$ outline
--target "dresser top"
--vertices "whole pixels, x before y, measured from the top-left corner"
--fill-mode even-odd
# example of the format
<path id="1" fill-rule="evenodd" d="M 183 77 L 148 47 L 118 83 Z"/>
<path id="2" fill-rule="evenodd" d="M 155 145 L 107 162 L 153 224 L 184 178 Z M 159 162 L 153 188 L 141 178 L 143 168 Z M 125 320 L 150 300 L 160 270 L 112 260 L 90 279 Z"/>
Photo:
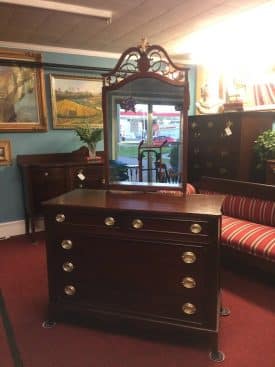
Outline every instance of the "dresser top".
<path id="1" fill-rule="evenodd" d="M 224 197 L 223 195 L 203 195 L 199 194 L 191 195 L 186 195 L 182 197 L 163 195 L 159 193 L 150 193 L 123 191 L 91 190 L 92 189 L 77 189 L 42 203 L 45 208 L 56 207 L 86 208 L 101 209 L 108 209 L 126 211 L 138 211 L 156 213 L 193 214 L 217 216 L 221 216 L 221 207 Z"/>

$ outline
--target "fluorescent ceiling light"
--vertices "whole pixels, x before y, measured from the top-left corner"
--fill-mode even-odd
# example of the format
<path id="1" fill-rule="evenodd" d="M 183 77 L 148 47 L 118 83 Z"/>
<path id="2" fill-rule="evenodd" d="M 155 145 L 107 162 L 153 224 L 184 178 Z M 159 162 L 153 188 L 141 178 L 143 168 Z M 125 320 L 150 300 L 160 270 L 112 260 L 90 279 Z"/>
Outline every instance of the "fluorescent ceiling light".
<path id="1" fill-rule="evenodd" d="M 107 23 L 111 23 L 112 12 L 107 10 L 97 9 L 89 7 L 81 6 L 70 4 L 51 1 L 37 0 L 0 0 L 0 3 L 4 3 L 8 4 L 24 6 L 56 11 L 89 16 L 106 19 Z"/>

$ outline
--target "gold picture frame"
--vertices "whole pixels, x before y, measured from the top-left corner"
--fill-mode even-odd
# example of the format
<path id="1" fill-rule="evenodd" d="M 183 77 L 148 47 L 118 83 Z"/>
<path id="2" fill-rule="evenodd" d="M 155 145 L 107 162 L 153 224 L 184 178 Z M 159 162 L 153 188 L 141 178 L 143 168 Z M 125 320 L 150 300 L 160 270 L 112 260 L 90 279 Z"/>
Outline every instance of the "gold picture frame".
<path id="1" fill-rule="evenodd" d="M 9 140 L 0 140 L 0 166 L 5 165 L 10 165 L 12 164 L 11 149 L 11 145 Z"/>
<path id="2" fill-rule="evenodd" d="M 103 82 L 101 77 L 91 77 L 70 75 L 52 74 L 50 76 L 53 125 L 53 129 L 73 129 L 83 123 L 88 123 L 95 128 L 103 128 L 102 102 L 102 86 Z"/>
<path id="3" fill-rule="evenodd" d="M 45 86 L 44 73 L 41 67 L 41 54 L 37 53 L 6 50 L 0 50 L 0 131 L 7 132 L 38 132 L 47 131 L 47 121 L 45 97 Z"/>

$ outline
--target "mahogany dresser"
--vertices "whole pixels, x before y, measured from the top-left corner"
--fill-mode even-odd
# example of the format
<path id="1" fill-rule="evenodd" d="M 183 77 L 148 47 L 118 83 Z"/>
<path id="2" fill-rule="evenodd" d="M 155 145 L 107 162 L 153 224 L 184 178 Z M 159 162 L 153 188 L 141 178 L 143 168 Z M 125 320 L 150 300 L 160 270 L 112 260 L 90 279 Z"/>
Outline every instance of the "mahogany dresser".
<path id="1" fill-rule="evenodd" d="M 43 203 L 45 219 L 49 297 L 49 318 L 53 320 L 64 319 L 70 320 L 78 318 L 126 322 L 131 325 L 183 331 L 190 333 L 207 334 L 211 343 L 212 358 L 219 357 L 218 344 L 219 316 L 220 307 L 219 298 L 220 289 L 219 278 L 219 251 L 221 220 L 221 206 L 224 196 L 214 195 L 188 195 L 181 197 L 174 197 L 152 193 L 77 189 Z"/>

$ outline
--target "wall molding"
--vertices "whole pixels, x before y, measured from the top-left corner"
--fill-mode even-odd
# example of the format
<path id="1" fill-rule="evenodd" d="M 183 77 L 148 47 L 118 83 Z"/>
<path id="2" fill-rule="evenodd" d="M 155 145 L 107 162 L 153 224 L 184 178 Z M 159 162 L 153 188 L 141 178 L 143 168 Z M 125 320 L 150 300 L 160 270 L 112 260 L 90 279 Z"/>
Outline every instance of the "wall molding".
<path id="1" fill-rule="evenodd" d="M 13 42 L 0 41 L 0 47 L 5 48 L 28 50 L 43 52 L 59 53 L 64 54 L 74 55 L 87 56 L 99 57 L 117 59 L 122 55 L 119 53 L 103 52 L 91 50 L 79 49 L 60 47 L 43 45 L 27 43 Z"/>
<path id="2" fill-rule="evenodd" d="M 15 221 L 0 223 L 0 239 L 4 239 L 15 236 L 25 234 L 25 221 L 23 220 L 17 220 L 19 221 Z M 39 218 L 35 223 L 35 227 L 37 232 L 45 230 L 44 229 L 44 222 L 43 218 Z"/>

